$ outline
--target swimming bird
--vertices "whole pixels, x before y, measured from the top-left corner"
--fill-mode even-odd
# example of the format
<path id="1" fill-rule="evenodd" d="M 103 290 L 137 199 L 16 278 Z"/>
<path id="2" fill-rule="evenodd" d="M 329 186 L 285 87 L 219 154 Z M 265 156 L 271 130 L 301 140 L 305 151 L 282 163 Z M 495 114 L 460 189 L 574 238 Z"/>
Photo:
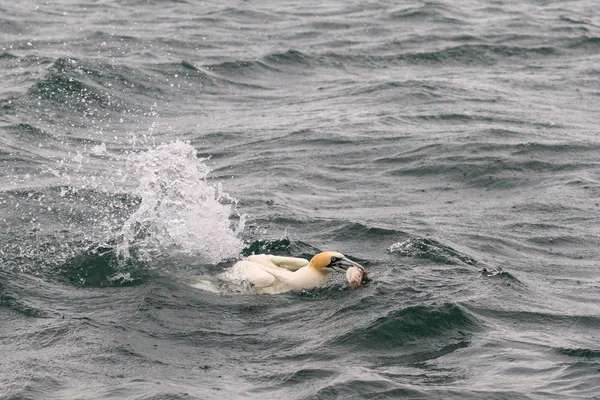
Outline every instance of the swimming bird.
<path id="1" fill-rule="evenodd" d="M 327 251 L 315 255 L 310 261 L 302 258 L 286 257 L 265 254 L 253 255 L 235 263 L 227 273 L 227 278 L 247 282 L 257 294 L 275 294 L 306 289 L 310 289 L 324 285 L 327 281 L 328 275 L 331 271 L 344 272 L 350 267 L 364 268 L 359 264 L 350 260 L 339 252 Z"/>

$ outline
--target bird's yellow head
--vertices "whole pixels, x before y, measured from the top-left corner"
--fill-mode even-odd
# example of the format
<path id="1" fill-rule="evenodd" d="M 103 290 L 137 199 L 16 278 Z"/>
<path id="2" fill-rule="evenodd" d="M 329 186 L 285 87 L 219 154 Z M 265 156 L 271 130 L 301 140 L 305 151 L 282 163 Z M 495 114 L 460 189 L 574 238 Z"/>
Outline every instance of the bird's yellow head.
<path id="1" fill-rule="evenodd" d="M 326 251 L 315 255 L 310 261 L 310 265 L 318 270 L 323 273 L 328 273 L 334 270 L 338 272 L 345 272 L 349 267 L 354 266 L 364 269 L 361 265 L 348 259 L 342 254 L 338 252 Z"/>

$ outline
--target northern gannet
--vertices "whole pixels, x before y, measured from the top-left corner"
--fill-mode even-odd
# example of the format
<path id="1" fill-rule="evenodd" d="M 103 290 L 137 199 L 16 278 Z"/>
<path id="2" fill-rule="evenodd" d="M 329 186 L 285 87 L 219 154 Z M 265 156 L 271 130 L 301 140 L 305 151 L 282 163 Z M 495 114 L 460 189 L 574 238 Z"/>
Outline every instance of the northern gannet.
<path id="1" fill-rule="evenodd" d="M 316 255 L 309 261 L 303 258 L 285 257 L 265 254 L 253 255 L 235 263 L 226 274 L 229 279 L 233 279 L 249 283 L 255 293 L 260 294 L 275 294 L 306 289 L 310 289 L 321 286 L 326 283 L 330 271 L 344 272 L 351 267 L 355 267 L 365 270 L 361 265 L 346 258 L 342 253 L 327 251 Z"/>

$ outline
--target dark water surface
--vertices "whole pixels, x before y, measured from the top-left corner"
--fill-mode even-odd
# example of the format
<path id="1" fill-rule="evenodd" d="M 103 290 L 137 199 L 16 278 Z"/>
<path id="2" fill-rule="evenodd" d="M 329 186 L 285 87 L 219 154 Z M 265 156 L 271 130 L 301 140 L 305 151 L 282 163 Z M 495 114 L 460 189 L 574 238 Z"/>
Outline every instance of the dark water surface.
<path id="1" fill-rule="evenodd" d="M 74 0 L 38 2 L 28 0 L 0 3 L 0 398 L 13 399 L 231 399 L 235 398 L 286 399 L 412 398 L 417 399 L 600 399 L 600 38 L 600 11 L 593 0 L 391 2 L 387 1 L 338 2 Z M 368 267 L 372 280 L 360 289 L 346 289 L 341 276 L 333 276 L 327 287 L 299 293 L 260 297 L 238 292 L 215 294 L 186 285 L 189 275 L 217 275 L 242 253 L 267 252 L 307 257 L 326 248 L 338 250 Z"/>

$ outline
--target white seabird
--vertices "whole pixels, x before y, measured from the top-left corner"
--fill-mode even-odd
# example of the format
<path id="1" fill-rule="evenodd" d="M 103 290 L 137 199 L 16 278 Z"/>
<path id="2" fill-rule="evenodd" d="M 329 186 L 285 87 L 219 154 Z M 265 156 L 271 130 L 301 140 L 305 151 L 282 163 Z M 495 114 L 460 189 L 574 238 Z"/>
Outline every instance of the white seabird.
<path id="1" fill-rule="evenodd" d="M 342 253 L 327 251 L 316 255 L 309 261 L 302 258 L 286 257 L 264 254 L 250 256 L 243 260 L 237 262 L 227 271 L 226 276 L 242 282 L 247 282 L 256 294 L 273 294 L 310 289 L 324 285 L 327 281 L 328 274 L 332 271 L 344 272 L 350 267 L 355 267 L 365 270 L 361 265 L 346 258 Z"/>

